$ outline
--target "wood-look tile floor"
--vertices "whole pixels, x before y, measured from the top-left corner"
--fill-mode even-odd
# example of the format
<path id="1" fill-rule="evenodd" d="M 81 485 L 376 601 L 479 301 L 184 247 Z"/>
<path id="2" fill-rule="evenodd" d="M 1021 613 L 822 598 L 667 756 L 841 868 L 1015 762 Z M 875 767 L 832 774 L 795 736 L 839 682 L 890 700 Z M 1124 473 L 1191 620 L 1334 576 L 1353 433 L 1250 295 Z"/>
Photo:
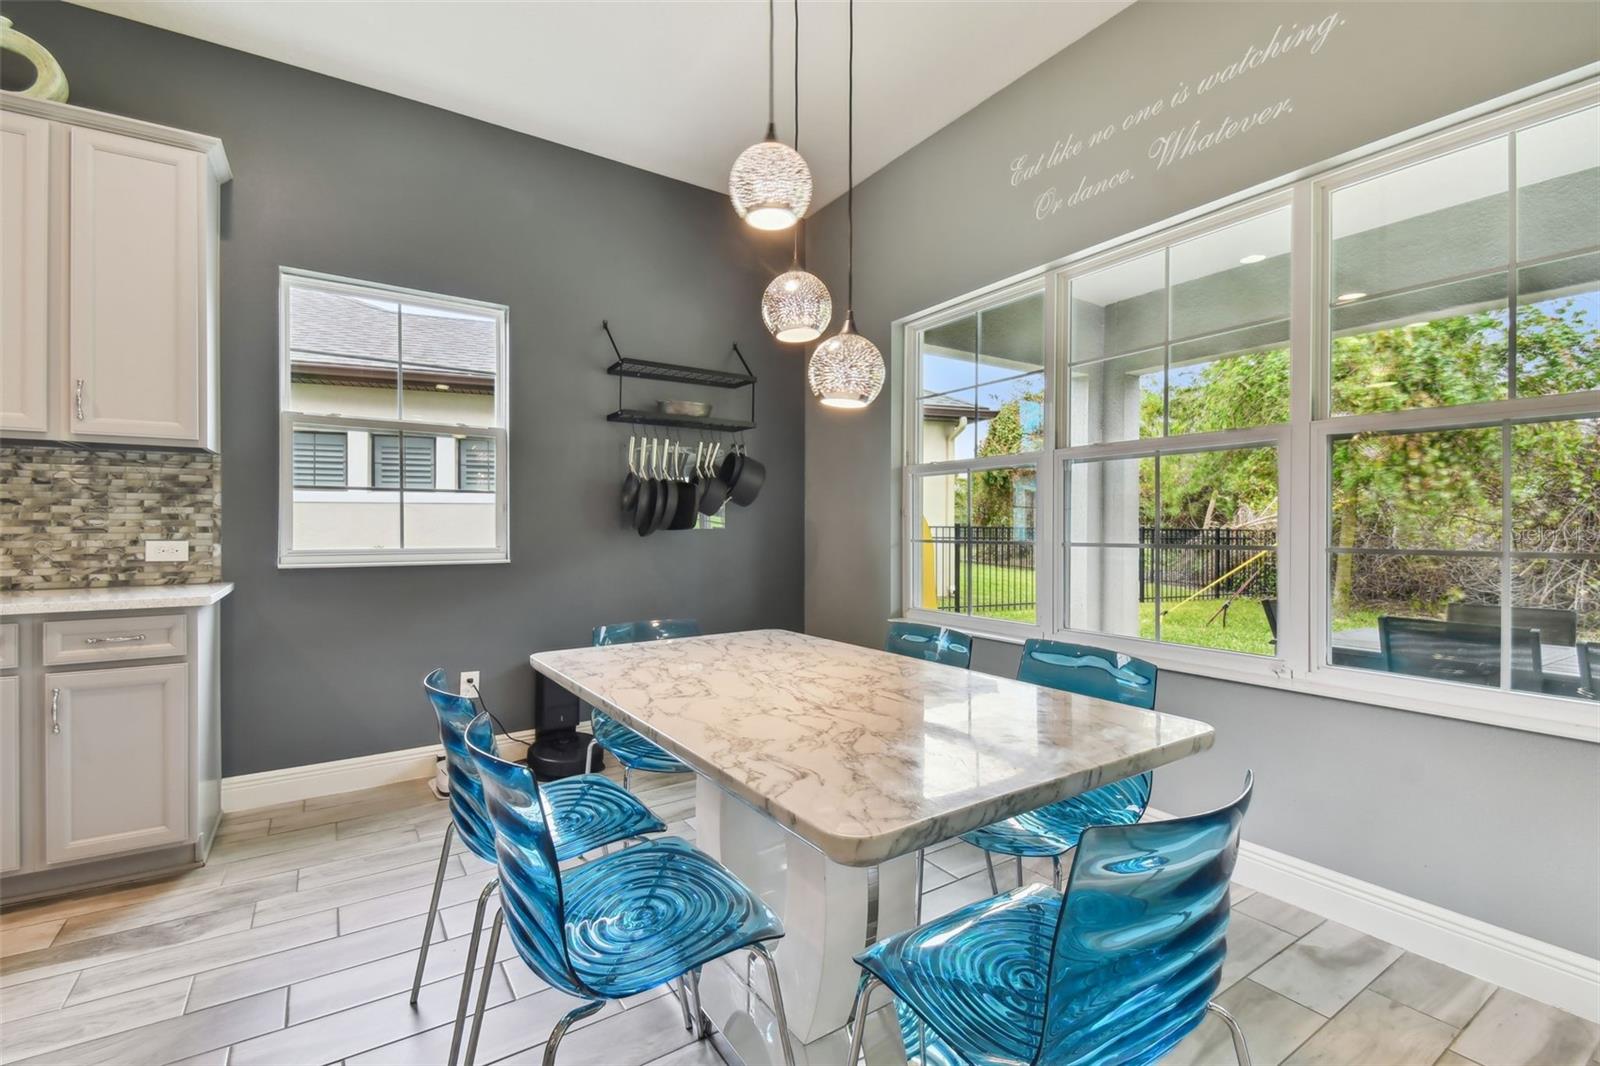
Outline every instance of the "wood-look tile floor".
<path id="1" fill-rule="evenodd" d="M 0 915 L 0 1063 L 372 1064 L 444 1062 L 475 898 L 492 871 L 464 851 L 451 858 L 419 1005 L 406 1002 L 447 812 L 422 781 L 228 815 L 207 867 L 165 881 L 13 908 Z M 1256 1063 L 1453 1066 L 1599 1066 L 1600 1026 L 1477 980 L 1238 885 L 1221 1001 L 1243 1025 Z M 718 1062 L 715 1052 L 688 1039 L 673 999 L 649 995 L 609 1007 L 570 1032 L 561 1049 L 562 1066 L 693 1066 Z M 574 1001 L 537 979 L 518 959 L 501 957 L 493 979 L 479 1062 L 534 1063 L 552 1024 Z M 924 911 L 931 917 L 989 894 L 981 853 L 958 841 L 929 853 Z M 693 781 L 641 773 L 634 789 L 677 834 L 693 841 Z M 1166 1060 L 1178 1064 L 1234 1062 L 1224 1029 L 1209 1019 Z M 1015 877 L 1011 864 L 999 865 L 1002 888 Z M 1048 878 L 1043 864 L 1027 868 L 1030 877 Z"/>

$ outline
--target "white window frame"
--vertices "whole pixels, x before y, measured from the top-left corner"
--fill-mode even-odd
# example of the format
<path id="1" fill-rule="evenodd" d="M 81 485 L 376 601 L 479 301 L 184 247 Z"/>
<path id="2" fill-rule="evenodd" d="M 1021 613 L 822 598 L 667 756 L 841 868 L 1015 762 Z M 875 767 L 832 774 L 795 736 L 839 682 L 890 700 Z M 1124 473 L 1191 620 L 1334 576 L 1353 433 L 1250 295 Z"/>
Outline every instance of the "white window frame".
<path id="1" fill-rule="evenodd" d="M 1245 192 L 1046 265 L 895 322 L 895 337 L 904 361 L 901 616 L 1008 642 L 1041 636 L 1091 643 L 1144 658 L 1162 669 L 1600 743 L 1600 703 L 1454 683 L 1330 664 L 1327 575 L 1331 438 L 1365 430 L 1439 428 L 1600 416 L 1600 390 L 1368 416 L 1328 416 L 1331 316 L 1325 293 L 1328 260 L 1327 197 L 1332 189 L 1600 102 L 1600 78 L 1588 67 L 1580 79 L 1550 91 L 1548 83 L 1465 116 L 1455 116 Z M 1063 424 L 1055 418 L 1056 384 L 1066 359 L 1065 286 L 1068 278 L 1213 230 L 1285 203 L 1292 205 L 1290 342 L 1290 422 L 1273 427 L 1066 447 Z M 1276 656 L 1261 656 L 1071 629 L 1065 616 L 1068 522 L 1054 505 L 1065 496 L 1066 460 L 1140 456 L 1270 442 L 1279 446 L 1279 600 Z M 1053 444 L 1040 463 L 1037 537 L 1052 544 L 1048 568 L 1041 558 L 1037 574 L 1038 625 L 1029 626 L 916 607 L 917 475 L 1015 465 L 1037 454 L 917 465 L 917 335 L 923 330 L 1037 288 L 1043 283 L 1046 308 L 1046 418 Z"/>
<path id="2" fill-rule="evenodd" d="M 443 295 L 289 267 L 279 267 L 279 488 L 278 565 L 279 569 L 509 563 L 509 308 L 505 305 Z M 360 297 L 380 297 L 447 311 L 467 311 L 492 317 L 496 324 L 498 358 L 494 398 L 495 424 L 491 427 L 409 420 L 298 413 L 290 408 L 289 296 L 293 288 L 306 283 L 324 291 L 341 292 Z M 296 428 L 455 437 L 464 433 L 495 440 L 495 546 L 481 548 L 293 549 L 293 433 Z M 403 530 L 405 490 L 397 490 Z M 469 495 L 481 499 L 481 491 Z"/>

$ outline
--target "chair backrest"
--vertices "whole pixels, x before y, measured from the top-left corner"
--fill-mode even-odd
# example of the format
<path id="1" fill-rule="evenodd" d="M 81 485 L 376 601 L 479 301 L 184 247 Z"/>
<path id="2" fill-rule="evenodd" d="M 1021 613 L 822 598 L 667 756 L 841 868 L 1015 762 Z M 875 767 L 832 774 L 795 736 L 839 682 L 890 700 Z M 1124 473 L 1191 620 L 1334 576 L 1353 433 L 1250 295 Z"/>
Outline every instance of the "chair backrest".
<path id="1" fill-rule="evenodd" d="M 1024 646 L 1017 674 L 1018 680 L 1038 685 L 1091 696 L 1145 709 L 1154 709 L 1158 669 L 1154 665 L 1139 659 L 1095 647 L 1032 638 Z"/>
<path id="2" fill-rule="evenodd" d="M 1584 643 L 1577 646 L 1577 656 L 1580 680 L 1581 694 L 1592 700 L 1600 700 L 1600 688 L 1596 688 L 1600 681 L 1600 643 Z"/>
<path id="3" fill-rule="evenodd" d="M 656 619 L 595 626 L 592 635 L 592 645 L 597 646 L 642 642 L 702 635 L 702 630 L 698 622 L 692 619 Z"/>
<path id="4" fill-rule="evenodd" d="M 972 640 L 967 634 L 954 629 L 913 622 L 898 621 L 890 623 L 885 644 L 885 651 L 906 656 L 963 668 L 970 668 Z"/>
<path id="5" fill-rule="evenodd" d="M 479 712 L 472 699 L 448 690 L 445 671 L 440 667 L 428 673 L 423 680 L 424 689 L 438 721 L 440 739 L 445 752 L 450 786 L 449 807 L 456 831 L 475 854 L 487 857 L 493 853 L 493 835 L 484 804 L 482 786 L 474 763 L 467 751 L 465 736 L 468 727 Z"/>
<path id="6" fill-rule="evenodd" d="M 1552 608 L 1512 607 L 1512 624 L 1514 628 L 1539 630 L 1539 642 L 1546 644 L 1573 645 L 1577 643 L 1578 611 Z M 1498 627 L 1501 623 L 1501 609 L 1499 605 L 1458 602 L 1449 604 L 1446 610 L 1446 621 L 1473 623 Z"/>
<path id="7" fill-rule="evenodd" d="M 1497 625 L 1419 618 L 1379 616 L 1380 645 L 1388 672 L 1495 686 L 1499 686 L 1501 665 L 1501 628 Z M 1537 679 L 1542 672 L 1539 631 L 1515 627 L 1512 631 L 1512 664 L 1515 675 Z"/>
<path id="8" fill-rule="evenodd" d="M 1081 837 L 1061 907 L 1048 975 L 1044 1034 L 1036 1063 L 1151 1062 L 1197 1025 L 1220 981 L 1229 913 L 1229 885 L 1236 858 L 1240 827 L 1251 797 L 1253 779 L 1247 773 L 1242 794 L 1230 804 L 1205 814 L 1166 821 L 1088 828 Z"/>
<path id="9" fill-rule="evenodd" d="M 578 997 L 596 998 L 574 971 L 570 961 L 565 933 L 564 904 L 559 867 L 550 828 L 552 815 L 527 765 L 502 759 L 494 751 L 492 722 L 486 713 L 475 718 L 467 730 L 466 744 L 482 782 L 499 865 L 501 902 L 507 929 L 522 958 L 546 982 Z"/>

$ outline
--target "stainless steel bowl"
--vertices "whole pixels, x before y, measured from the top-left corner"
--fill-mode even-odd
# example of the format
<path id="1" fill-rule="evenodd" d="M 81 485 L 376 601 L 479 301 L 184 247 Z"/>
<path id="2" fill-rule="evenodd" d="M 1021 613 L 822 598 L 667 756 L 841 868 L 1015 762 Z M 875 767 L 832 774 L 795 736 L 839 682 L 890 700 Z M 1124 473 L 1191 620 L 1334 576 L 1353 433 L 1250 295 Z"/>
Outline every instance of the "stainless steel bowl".
<path id="1" fill-rule="evenodd" d="M 661 400 L 658 405 L 661 412 L 666 415 L 677 417 L 692 417 L 699 418 L 708 416 L 712 409 L 712 405 L 708 403 L 682 400 Z"/>

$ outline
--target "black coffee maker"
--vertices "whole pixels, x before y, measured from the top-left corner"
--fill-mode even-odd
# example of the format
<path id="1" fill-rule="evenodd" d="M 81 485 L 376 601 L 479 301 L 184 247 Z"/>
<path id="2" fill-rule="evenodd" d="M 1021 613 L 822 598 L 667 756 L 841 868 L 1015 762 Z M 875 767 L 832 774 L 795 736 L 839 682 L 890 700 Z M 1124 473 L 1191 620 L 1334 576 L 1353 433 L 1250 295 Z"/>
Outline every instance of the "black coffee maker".
<path id="1" fill-rule="evenodd" d="M 535 739 L 528 751 L 527 762 L 537 781 L 549 781 L 586 773 L 584 762 L 592 737 L 576 729 L 587 708 L 573 693 L 536 671 L 533 716 Z M 603 751 L 596 746 L 592 764 L 586 769 L 592 773 L 603 768 Z"/>

